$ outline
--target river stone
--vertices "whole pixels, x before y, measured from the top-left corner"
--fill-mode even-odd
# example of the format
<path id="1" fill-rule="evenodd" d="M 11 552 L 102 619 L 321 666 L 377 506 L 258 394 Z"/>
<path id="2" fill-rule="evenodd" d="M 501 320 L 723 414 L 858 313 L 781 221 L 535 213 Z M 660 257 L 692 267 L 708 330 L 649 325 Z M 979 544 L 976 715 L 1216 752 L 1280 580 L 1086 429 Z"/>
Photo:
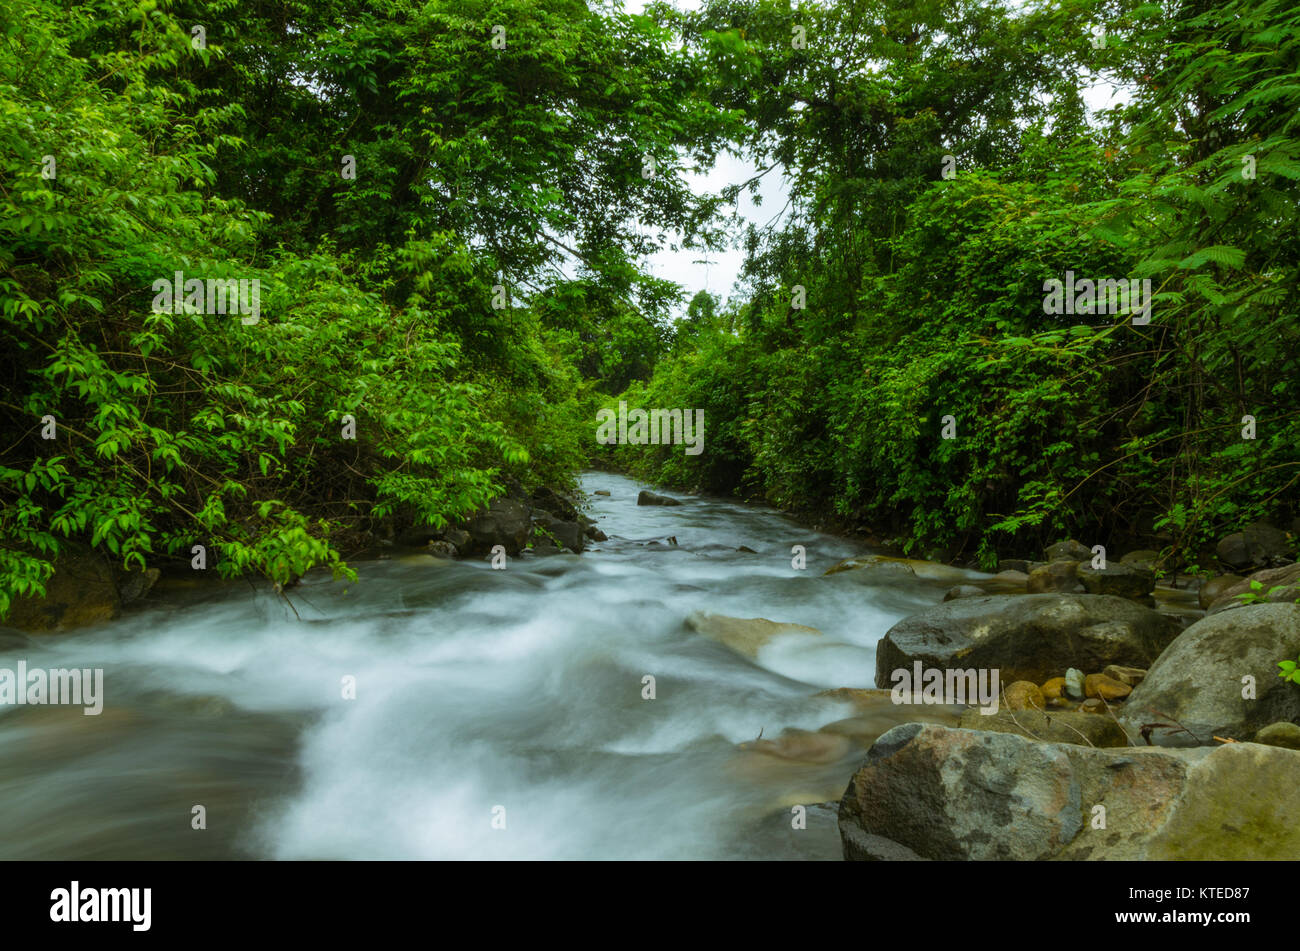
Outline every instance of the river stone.
<path id="1" fill-rule="evenodd" d="M 1030 594 L 1054 592 L 1082 593 L 1085 589 L 1077 576 L 1078 562 L 1070 561 L 1055 561 L 1046 565 L 1034 568 L 1029 575 L 1026 587 Z"/>
<path id="2" fill-rule="evenodd" d="M 1089 698 L 1099 698 L 1106 701 L 1121 700 L 1131 694 L 1132 688 L 1126 684 L 1103 674 L 1088 674 L 1085 679 L 1085 695 Z"/>
<path id="3" fill-rule="evenodd" d="M 1198 592 L 1198 604 L 1201 609 L 1208 609 L 1223 593 L 1243 580 L 1241 576 L 1233 574 L 1227 574 L 1214 577 L 1203 584 Z"/>
<path id="4" fill-rule="evenodd" d="M 858 580 L 865 580 L 875 575 L 884 575 L 879 581 L 886 583 L 892 578 L 903 576 L 914 578 L 915 574 L 911 566 L 904 561 L 876 555 L 845 559 L 823 572 L 825 576 L 851 571 L 857 573 L 853 576 Z"/>
<path id="5" fill-rule="evenodd" d="M 1160 553 L 1153 550 L 1138 550 L 1125 554 L 1120 560 L 1121 564 L 1152 571 L 1160 557 Z"/>
<path id="6" fill-rule="evenodd" d="M 641 490 L 638 495 L 636 504 L 639 506 L 678 506 L 682 504 L 680 500 L 662 495 L 646 490 Z"/>
<path id="7" fill-rule="evenodd" d="M 548 487 L 539 487 L 532 495 L 531 499 L 534 507 L 539 508 L 564 521 L 580 521 L 580 516 L 577 507 L 573 501 Z"/>
<path id="8" fill-rule="evenodd" d="M 455 559 L 458 555 L 458 549 L 451 543 L 444 540 L 435 540 L 429 542 L 427 546 L 428 552 L 435 557 L 445 559 Z"/>
<path id="9" fill-rule="evenodd" d="M 999 559 L 997 565 L 999 572 L 1008 571 L 1013 571 L 1018 572 L 1027 576 L 1030 569 L 1030 562 L 1023 559 Z"/>
<path id="10" fill-rule="evenodd" d="M 969 597 L 977 597 L 984 596 L 986 592 L 983 589 L 973 585 L 963 584 L 949 589 L 945 594 L 943 600 L 948 601 Z"/>
<path id="11" fill-rule="evenodd" d="M 870 555 L 861 557 L 846 559 L 826 571 L 827 575 L 845 571 L 853 571 L 866 570 L 880 572 L 898 572 L 911 575 L 924 580 L 947 584 L 960 584 L 970 576 L 967 571 L 940 563 L 918 559 L 908 559 L 882 555 Z"/>
<path id="12" fill-rule="evenodd" d="M 1245 606 L 1238 596 L 1252 591 L 1251 582 L 1258 582 L 1262 588 L 1258 593 L 1265 602 L 1286 602 L 1293 603 L 1300 598 L 1300 562 L 1286 566 L 1258 571 L 1223 589 L 1211 603 L 1207 613 L 1214 614 L 1234 608 Z"/>
<path id="13" fill-rule="evenodd" d="M 1045 558 L 1047 562 L 1063 561 L 1084 562 L 1090 562 L 1093 556 L 1092 550 L 1073 539 L 1070 539 L 1050 546 L 1045 549 Z"/>
<path id="14" fill-rule="evenodd" d="M 776 637 L 786 635 L 821 636 L 821 632 L 814 628 L 792 623 L 776 622 L 762 618 L 744 619 L 697 611 L 687 617 L 685 623 L 692 630 L 708 638 L 715 640 L 748 657 L 755 658 L 762 647 Z"/>
<path id="15" fill-rule="evenodd" d="M 557 518 L 547 513 L 543 514 L 535 520 L 535 525 L 551 535 L 562 547 L 576 553 L 581 553 L 585 546 L 583 526 L 575 521 L 568 521 Z"/>
<path id="16" fill-rule="evenodd" d="M 443 535 L 443 540 L 453 545 L 459 554 L 464 555 L 472 553 L 472 548 L 473 540 L 471 535 L 463 529 L 459 528 L 452 528 L 445 531 Z"/>
<path id="17" fill-rule="evenodd" d="M 596 542 L 607 541 L 609 537 L 602 530 L 594 526 L 588 526 L 584 532 L 585 536 L 589 539 Z"/>
<path id="18" fill-rule="evenodd" d="M 1118 723 L 1112 717 L 1100 717 L 1077 712 L 1051 711 L 1047 712 L 1029 711 L 1010 712 L 1002 710 L 990 716 L 973 709 L 963 713 L 959 724 L 961 728 L 1013 734 L 1045 742 L 1080 744 L 1098 747 L 1120 747 L 1128 745 L 1128 738 Z"/>
<path id="19" fill-rule="evenodd" d="M 875 684 L 880 687 L 892 686 L 891 672 L 900 668 L 911 670 L 917 660 L 925 667 L 999 669 L 1002 682 L 1025 680 L 1041 683 L 1073 662 L 1097 670 L 1111 663 L 1135 666 L 1148 666 L 1179 631 L 1176 622 L 1129 600 L 1111 596 L 1063 594 L 995 595 L 945 602 L 897 622 L 877 644 Z"/>
<path id="20" fill-rule="evenodd" d="M 1079 711 L 1086 714 L 1103 715 L 1108 713 L 1107 706 L 1103 700 L 1096 698 L 1091 698 L 1083 701 L 1079 707 Z"/>
<path id="21" fill-rule="evenodd" d="M 1014 711 L 1035 710 L 1043 711 L 1046 707 L 1045 697 L 1037 684 L 1027 681 L 1016 681 L 1006 687 L 1001 702 L 1006 709 Z"/>
<path id="22" fill-rule="evenodd" d="M 1064 679 L 1066 683 L 1065 692 L 1068 697 L 1075 700 L 1082 700 L 1086 697 L 1085 688 L 1085 678 L 1083 672 L 1076 668 L 1068 668 Z"/>
<path id="23" fill-rule="evenodd" d="M 595 495 L 609 497 L 612 493 L 608 490 L 594 490 L 593 494 Z"/>
<path id="24" fill-rule="evenodd" d="M 775 739 L 760 738 L 754 741 L 739 744 L 738 749 L 761 753 L 782 759 L 810 763 L 831 763 L 843 758 L 855 747 L 848 735 L 832 732 L 813 732 L 788 727 Z"/>
<path id="25" fill-rule="evenodd" d="M 495 499 L 484 508 L 471 517 L 466 526 L 475 554 L 488 554 L 495 545 L 502 545 L 508 555 L 517 555 L 527 545 L 532 529 L 531 513 L 529 507 L 521 501 L 504 497 Z"/>
<path id="26" fill-rule="evenodd" d="M 983 583 L 992 588 L 1025 591 L 1029 575 L 1021 571 L 1008 569 L 999 572 Z"/>
<path id="27" fill-rule="evenodd" d="M 1044 743 L 1005 733 L 906 723 L 886 733 L 873 745 L 840 801 L 839 827 L 846 860 L 869 860 L 897 846 L 927 860 L 1015 859 L 1114 860 L 1248 860 L 1293 859 L 1300 851 L 1300 754 L 1250 742 L 1187 750 L 1151 748 L 1097 749 L 1075 743 Z M 1106 806 L 1106 829 L 1092 829 L 1092 807 Z M 873 849 L 862 848 L 867 836 L 877 840 Z"/>
<path id="28" fill-rule="evenodd" d="M 1259 730 L 1254 738 L 1254 742 L 1271 746 L 1294 750 L 1300 750 L 1300 725 L 1286 721 L 1280 721 L 1271 724 Z"/>
<path id="29" fill-rule="evenodd" d="M 1211 744 L 1215 736 L 1245 741 L 1270 722 L 1300 720 L 1300 688 L 1278 677 L 1277 661 L 1300 655 L 1300 606 L 1289 604 L 1267 604 L 1205 617 L 1182 632 L 1163 652 L 1128 699 L 1119 718 L 1131 736 L 1137 738 L 1144 723 L 1177 721 L 1195 734 L 1201 745 Z M 1189 746 L 1198 744 L 1183 731 L 1152 730 L 1151 743 L 1161 746 Z M 1243 677 L 1253 676 L 1256 699 L 1243 699 Z"/>
<path id="30" fill-rule="evenodd" d="M 1066 696 L 1066 678 L 1062 677 L 1055 677 L 1049 679 L 1042 684 L 1040 689 L 1045 699 L 1050 701 L 1060 699 Z"/>
<path id="31" fill-rule="evenodd" d="M 1155 574 L 1147 569 L 1131 565 L 1110 563 L 1106 568 L 1094 568 L 1089 564 L 1080 564 L 1077 570 L 1077 577 L 1087 591 L 1093 594 L 1107 594 L 1134 599 L 1147 597 L 1155 588 Z"/>
<path id="32" fill-rule="evenodd" d="M 1143 669 L 1118 665 L 1109 665 L 1101 672 L 1106 676 L 1130 687 L 1135 687 L 1145 678 L 1147 671 Z"/>
<path id="33" fill-rule="evenodd" d="M 1223 564 L 1234 570 L 1268 567 L 1290 559 L 1292 548 L 1283 531 L 1264 522 L 1254 522 L 1242 531 L 1227 536 L 1219 542 L 1215 553 Z"/>

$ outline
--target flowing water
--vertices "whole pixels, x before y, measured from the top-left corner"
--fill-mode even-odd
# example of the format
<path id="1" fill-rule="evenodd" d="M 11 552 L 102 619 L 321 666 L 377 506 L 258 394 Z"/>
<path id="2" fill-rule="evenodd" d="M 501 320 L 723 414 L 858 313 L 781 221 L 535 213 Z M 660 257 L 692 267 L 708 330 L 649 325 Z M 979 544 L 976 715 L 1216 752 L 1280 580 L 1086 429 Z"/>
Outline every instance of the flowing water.
<path id="1" fill-rule="evenodd" d="M 848 572 L 822 577 L 826 567 L 864 550 L 843 539 L 817 534 L 768 509 L 688 496 L 680 507 L 636 507 L 637 483 L 616 475 L 588 473 L 591 515 L 610 537 L 582 555 L 520 556 L 498 571 L 486 561 L 447 562 L 420 553 L 358 563 L 360 581 L 348 585 L 312 575 L 291 592 L 297 616 L 281 598 L 245 582 L 161 582 L 145 607 L 86 633 L 34 637 L 0 636 L 0 666 L 104 668 L 104 710 L 98 717 L 67 706 L 0 706 L 0 857 L 84 859 L 181 858 L 371 859 L 840 858 L 833 807 L 874 734 L 906 718 L 903 707 L 866 717 L 850 702 L 817 695 L 827 688 L 873 686 L 875 644 L 894 621 L 940 599 L 943 588 L 906 579 L 869 587 Z M 811 625 L 823 634 L 777 637 L 751 658 L 689 629 L 683 620 L 694 610 Z M 770 755 L 751 741 L 858 717 L 854 740 L 803 759 Z M 791 567 L 793 545 L 807 546 L 807 569 Z M 206 830 L 191 828 L 195 805 L 206 810 Z M 807 806 L 807 828 L 796 829 L 794 805 Z M 344 677 L 355 677 L 355 699 L 344 699 Z"/>

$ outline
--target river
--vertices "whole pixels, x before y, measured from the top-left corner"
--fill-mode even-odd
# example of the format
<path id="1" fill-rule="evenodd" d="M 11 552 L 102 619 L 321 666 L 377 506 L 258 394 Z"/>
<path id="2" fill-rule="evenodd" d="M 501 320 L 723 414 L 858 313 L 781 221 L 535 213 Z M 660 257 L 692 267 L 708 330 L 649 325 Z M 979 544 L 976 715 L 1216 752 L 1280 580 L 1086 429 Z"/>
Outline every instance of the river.
<path id="1" fill-rule="evenodd" d="M 941 599 L 942 588 L 908 580 L 873 587 L 824 569 L 864 550 L 851 541 L 810 531 L 770 508 L 685 496 L 680 507 L 637 507 L 638 483 L 619 475 L 586 473 L 589 514 L 610 537 L 582 555 L 523 556 L 495 571 L 486 560 L 441 561 L 422 553 L 357 563 L 360 581 L 345 585 L 311 574 L 291 593 L 293 608 L 260 585 L 180 579 L 161 583 L 144 607 L 89 632 L 0 639 L 0 666 L 103 668 L 105 709 L 96 717 L 67 706 L 0 706 L 0 857 L 8 859 L 839 859 L 833 807 L 874 733 L 909 717 L 876 714 L 876 727 L 824 762 L 788 759 L 740 746 L 791 727 L 810 731 L 862 714 L 850 702 L 817 696 L 824 688 L 873 686 L 875 643 L 895 620 Z M 750 658 L 688 629 L 683 620 L 694 610 L 811 625 L 823 635 L 777 638 Z M 806 546 L 807 568 L 792 568 L 793 545 Z M 195 806 L 203 806 L 206 828 L 192 829 Z M 806 806 L 806 828 L 797 828 L 795 805 Z M 346 677 L 355 678 L 355 699 L 344 698 Z"/>

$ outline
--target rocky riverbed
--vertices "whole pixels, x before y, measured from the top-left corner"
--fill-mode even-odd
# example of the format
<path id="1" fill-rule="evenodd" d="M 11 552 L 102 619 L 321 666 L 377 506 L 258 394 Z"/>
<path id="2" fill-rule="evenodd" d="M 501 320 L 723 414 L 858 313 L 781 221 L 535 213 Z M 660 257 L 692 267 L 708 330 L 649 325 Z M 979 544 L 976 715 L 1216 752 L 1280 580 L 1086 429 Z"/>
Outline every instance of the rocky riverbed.
<path id="1" fill-rule="evenodd" d="M 104 669 L 104 710 L 98 717 L 57 705 L 0 706 L 0 754 L 5 755 L 0 853 L 9 858 L 781 858 L 824 859 L 1294 857 L 1300 850 L 1284 816 L 1295 811 L 1300 686 L 1277 677 L 1277 662 L 1300 653 L 1300 608 L 1280 596 L 1300 578 L 1300 566 L 1250 540 L 1224 553 L 1255 559 L 1238 574 L 1199 589 L 1158 584 L 1151 552 L 1136 552 L 1103 567 L 1090 548 L 1069 539 L 996 574 L 888 556 L 841 537 L 816 533 L 771 510 L 714 499 L 660 494 L 621 476 L 588 473 L 579 496 L 515 492 L 461 525 L 380 539 L 353 586 L 310 575 L 284 594 L 195 574 L 62 580 L 46 603 L 27 605 L 28 632 L 0 629 L 0 664 Z M 210 817 L 204 830 L 190 822 L 196 804 Z M 901 691 L 897 671 L 919 674 Z"/>

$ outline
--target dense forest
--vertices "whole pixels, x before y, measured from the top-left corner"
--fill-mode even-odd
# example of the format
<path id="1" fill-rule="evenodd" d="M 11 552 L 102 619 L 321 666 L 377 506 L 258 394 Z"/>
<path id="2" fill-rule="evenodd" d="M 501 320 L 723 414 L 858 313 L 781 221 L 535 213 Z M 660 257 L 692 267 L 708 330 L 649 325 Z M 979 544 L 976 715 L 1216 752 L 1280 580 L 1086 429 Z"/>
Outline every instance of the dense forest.
<path id="1" fill-rule="evenodd" d="M 994 565 L 998 555 L 1063 537 L 1149 540 L 1173 563 L 1196 564 L 1209 541 L 1250 521 L 1300 516 L 1300 201 L 1300 11 L 1284 0 L 1049 0 L 1016 5 L 967 0 L 709 1 L 692 12 L 653 2 L 638 14 L 579 0 L 261 0 L 222 2 L 8 0 L 0 15 L 0 609 L 46 582 L 61 551 L 93 545 L 127 568 L 187 560 L 195 542 L 209 546 L 215 568 L 284 582 L 320 565 L 350 577 L 347 558 L 383 527 L 453 524 L 514 484 L 563 486 L 585 467 L 617 468 L 667 486 L 753 498 L 898 540 L 907 550 Z M 704 410 L 704 450 L 597 443 L 596 412 L 619 404 Z M 707 252 L 741 241 L 747 261 L 727 304 L 651 274 L 647 257 L 670 241 Z M 786 176 L 791 200 L 766 227 L 736 227 L 735 202 L 765 174 Z M 1051 308 L 1046 288 L 1069 279 L 1150 287 L 1142 314 L 1088 293 Z M 715 194 L 697 195 L 687 177 L 726 153 L 752 164 L 756 177 Z M 1123 104 L 1094 115 L 1083 95 L 1099 77 L 1127 91 Z M 252 285 L 255 299 L 211 312 L 212 282 Z"/>

